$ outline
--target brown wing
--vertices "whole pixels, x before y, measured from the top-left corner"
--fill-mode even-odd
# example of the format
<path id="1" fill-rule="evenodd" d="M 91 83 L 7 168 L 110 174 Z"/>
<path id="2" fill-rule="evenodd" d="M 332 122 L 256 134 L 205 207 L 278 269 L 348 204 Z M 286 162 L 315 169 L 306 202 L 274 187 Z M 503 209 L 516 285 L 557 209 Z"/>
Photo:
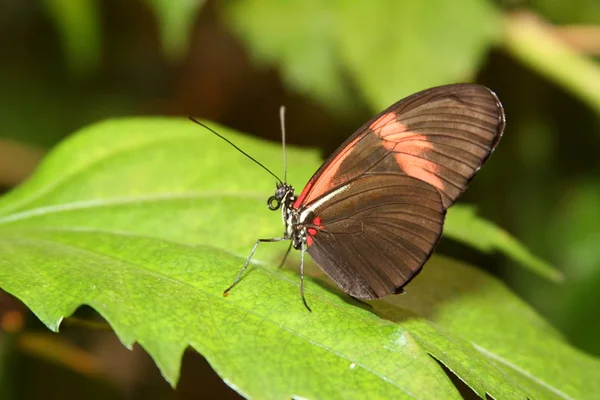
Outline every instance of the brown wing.
<path id="1" fill-rule="evenodd" d="M 369 299 L 379 298 L 395 291 L 404 285 L 417 274 L 432 252 L 441 235 L 445 211 L 439 193 L 433 186 L 402 173 L 367 173 L 339 188 L 328 201 L 316 203 L 314 208 L 305 210 L 308 229 L 308 251 L 316 263 L 347 293 L 358 298 Z"/>
<path id="2" fill-rule="evenodd" d="M 401 100 L 364 125 L 335 151 L 311 179 L 294 204 L 295 209 L 307 205 L 347 182 L 369 171 L 399 171 L 429 184 L 440 191 L 444 208 L 448 208 L 466 188 L 475 174 L 493 151 L 503 133 L 505 122 L 503 108 L 495 94 L 487 88 L 476 84 L 455 84 L 428 89 Z"/>

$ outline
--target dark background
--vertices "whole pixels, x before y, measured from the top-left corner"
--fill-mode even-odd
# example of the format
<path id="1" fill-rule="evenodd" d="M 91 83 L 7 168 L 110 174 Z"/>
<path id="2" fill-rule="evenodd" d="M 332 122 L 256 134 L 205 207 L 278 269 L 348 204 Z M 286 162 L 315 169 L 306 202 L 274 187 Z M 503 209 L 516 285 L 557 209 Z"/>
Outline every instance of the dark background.
<path id="1" fill-rule="evenodd" d="M 325 156 L 374 113 L 349 76 L 346 84 L 352 99 L 328 106 L 289 84 L 277 63 L 257 63 L 246 41 L 235 33 L 222 10 L 224 1 L 209 1 L 187 14 L 191 24 L 185 42 L 166 45 L 157 22 L 169 7 L 151 7 L 161 1 L 126 0 L 74 1 L 89 6 L 72 9 L 69 15 L 60 10 L 61 0 L 0 0 L 0 192 L 6 192 L 28 177 L 43 154 L 61 140 L 87 124 L 110 117 L 140 115 L 192 115 L 212 120 L 249 134 L 279 140 L 278 106 L 286 104 L 288 139 L 292 144 L 319 147 Z M 551 283 L 524 270 L 502 256 L 485 255 L 445 239 L 437 251 L 474 263 L 497 275 L 564 333 L 569 342 L 584 351 L 600 357 L 600 292 L 600 133 L 600 112 L 572 90 L 525 63 L 500 44 L 489 51 L 474 80 L 494 89 L 505 105 L 508 123 L 504 139 L 482 177 L 478 179 L 460 201 L 476 204 L 481 215 L 507 229 L 536 254 L 563 271 L 568 280 L 563 284 Z M 200 355 L 190 351 L 185 355 L 181 382 L 175 392 L 169 387 L 142 349 L 126 350 L 106 326 L 92 327 L 74 320 L 63 324 L 60 335 L 50 333 L 20 302 L 5 293 L 0 293 L 0 391 L 15 398 L 196 398 L 204 396 L 238 397 L 217 377 Z M 600 4 L 596 1 L 539 1 L 494 2 L 508 20 L 514 11 L 526 11 L 549 23 L 549 28 L 579 52 L 594 60 L 600 70 Z M 77 315 L 92 319 L 93 310 L 82 308 Z M 90 12 L 97 25 L 88 25 Z M 562 29 L 575 26 L 586 29 Z"/>

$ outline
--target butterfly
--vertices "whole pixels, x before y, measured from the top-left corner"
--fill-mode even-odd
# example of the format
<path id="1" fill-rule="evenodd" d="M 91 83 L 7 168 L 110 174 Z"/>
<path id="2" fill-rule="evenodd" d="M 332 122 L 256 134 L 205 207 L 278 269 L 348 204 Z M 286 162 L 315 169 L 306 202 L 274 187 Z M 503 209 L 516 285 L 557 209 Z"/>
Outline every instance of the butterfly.
<path id="1" fill-rule="evenodd" d="M 475 84 L 454 84 L 427 89 L 400 100 L 363 125 L 340 146 L 321 166 L 298 195 L 289 183 L 279 180 L 274 194 L 266 203 L 271 210 L 281 209 L 285 229 L 282 237 L 257 240 L 244 266 L 231 286 L 225 290 L 224 296 L 238 283 L 259 244 L 265 242 L 291 241 L 286 256 L 292 247 L 301 251 L 300 274 L 300 289 L 304 305 L 310 310 L 304 295 L 304 256 L 307 251 L 319 267 L 346 293 L 357 299 L 374 299 L 397 293 L 419 273 L 441 237 L 446 211 L 466 189 L 474 176 L 497 146 L 505 128 L 505 115 L 498 97 L 488 88 Z"/>

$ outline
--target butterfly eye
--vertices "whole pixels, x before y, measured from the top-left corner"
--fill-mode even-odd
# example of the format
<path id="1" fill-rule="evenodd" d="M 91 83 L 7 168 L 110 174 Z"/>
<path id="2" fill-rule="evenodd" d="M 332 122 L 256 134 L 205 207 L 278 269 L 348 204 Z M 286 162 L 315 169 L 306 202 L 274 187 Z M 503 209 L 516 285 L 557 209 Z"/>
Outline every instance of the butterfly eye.
<path id="1" fill-rule="evenodd" d="M 274 196 L 272 196 L 268 199 L 267 204 L 270 210 L 276 210 L 280 208 L 280 201 Z"/>

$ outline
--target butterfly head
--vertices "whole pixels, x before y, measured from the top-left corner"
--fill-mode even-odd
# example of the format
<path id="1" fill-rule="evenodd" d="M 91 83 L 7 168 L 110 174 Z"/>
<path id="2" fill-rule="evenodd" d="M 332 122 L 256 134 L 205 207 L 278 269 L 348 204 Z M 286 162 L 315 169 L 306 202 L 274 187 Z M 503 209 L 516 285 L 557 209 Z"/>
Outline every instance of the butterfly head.
<path id="1" fill-rule="evenodd" d="M 293 197 L 294 193 L 294 188 L 290 185 L 286 183 L 282 182 L 283 183 L 278 183 L 276 187 L 275 194 L 268 199 L 267 204 L 270 210 L 276 210 L 280 208 L 282 204 L 286 202 L 289 199 Z"/>

